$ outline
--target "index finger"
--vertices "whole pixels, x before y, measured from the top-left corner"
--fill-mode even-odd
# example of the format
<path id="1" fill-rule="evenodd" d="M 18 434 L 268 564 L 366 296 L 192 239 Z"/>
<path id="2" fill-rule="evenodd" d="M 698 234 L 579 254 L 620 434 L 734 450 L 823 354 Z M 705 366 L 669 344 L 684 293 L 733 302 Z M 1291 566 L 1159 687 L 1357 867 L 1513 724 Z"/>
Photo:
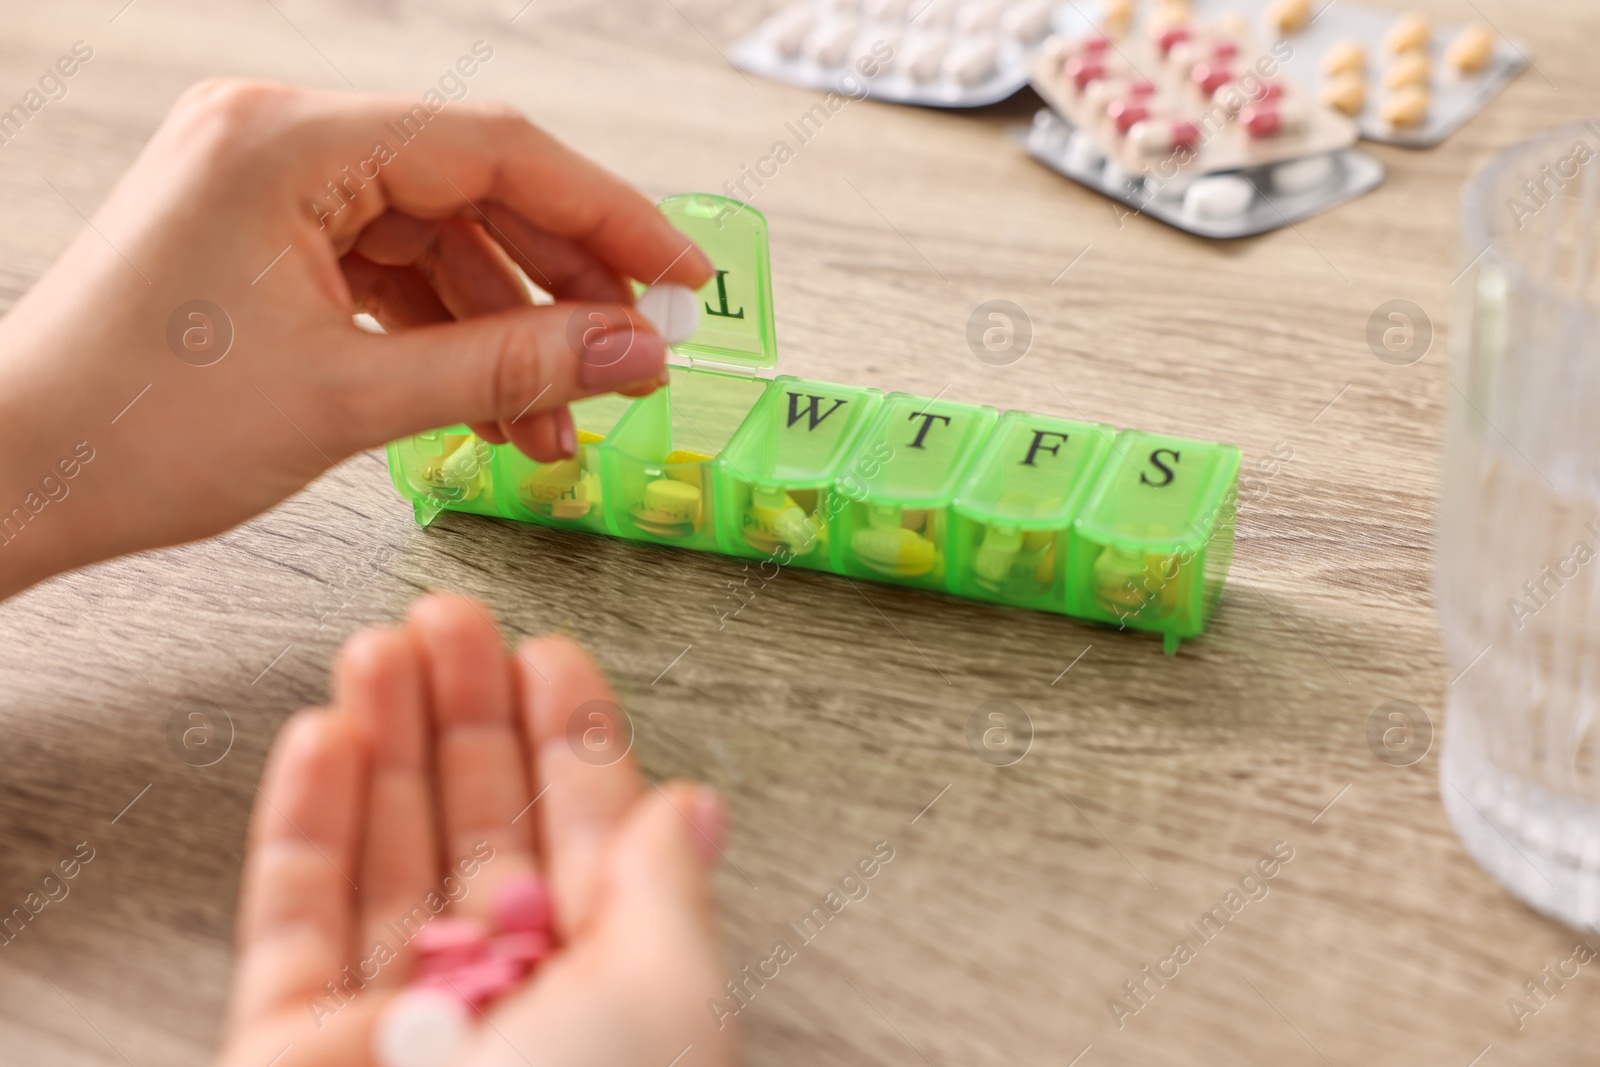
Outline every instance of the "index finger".
<path id="1" fill-rule="evenodd" d="M 665 220 L 648 199 L 612 173 L 558 141 L 506 104 L 453 103 L 435 110 L 406 97 L 299 90 L 288 135 L 295 140 L 296 183 L 312 207 L 308 220 L 326 225 L 337 249 L 344 251 L 364 226 L 391 208 L 426 219 L 462 214 L 480 221 L 484 207 L 500 204 L 538 229 L 581 245 L 618 274 L 650 284 L 664 280 L 698 289 L 714 271 L 704 253 Z"/>

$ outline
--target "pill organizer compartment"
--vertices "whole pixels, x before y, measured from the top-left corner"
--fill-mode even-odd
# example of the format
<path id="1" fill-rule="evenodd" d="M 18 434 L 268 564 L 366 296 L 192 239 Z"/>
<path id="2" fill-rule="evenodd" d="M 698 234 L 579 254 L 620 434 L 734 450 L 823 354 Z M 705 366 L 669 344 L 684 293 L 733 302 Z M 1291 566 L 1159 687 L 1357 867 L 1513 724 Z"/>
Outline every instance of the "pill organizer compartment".
<path id="1" fill-rule="evenodd" d="M 953 591 L 963 595 L 1027 607 L 1061 610 L 1064 604 L 1064 582 L 1070 530 L 1110 451 L 1116 431 L 1106 426 L 1013 411 L 1004 414 L 956 495 L 950 570 Z"/>
<path id="2" fill-rule="evenodd" d="M 714 474 L 716 461 L 769 384 L 757 378 L 672 366 L 671 385 L 635 402 L 607 439 L 594 447 L 601 460 L 602 481 L 606 488 L 605 515 L 613 530 L 623 537 L 711 550 L 718 549 L 714 518 L 717 505 Z"/>
<path id="3" fill-rule="evenodd" d="M 1125 430 L 1117 437 L 1075 524 L 1069 544 L 1066 592 L 1068 613 L 1125 627 L 1163 633 L 1167 652 L 1175 652 L 1181 638 L 1199 635 L 1214 608 L 1232 557 L 1240 452 L 1231 446 Z"/>
<path id="4" fill-rule="evenodd" d="M 444 509 L 486 515 L 501 515 L 500 505 L 496 497 L 493 470 L 493 449 L 464 425 L 422 433 L 390 444 L 387 451 L 392 480 L 402 496 L 412 502 L 418 524 L 427 525 Z"/>
<path id="5" fill-rule="evenodd" d="M 829 536 L 834 569 L 853 576 L 932 589 L 947 589 L 946 562 L 949 550 L 950 508 L 956 489 L 998 417 L 994 408 L 894 393 L 889 395 L 836 480 L 835 491 L 844 499 L 833 518 Z"/>
<path id="6" fill-rule="evenodd" d="M 606 515 L 613 529 L 625 537 L 717 550 L 717 472 L 719 458 L 771 383 L 755 375 L 777 363 L 772 306 L 767 222 L 760 212 L 727 198 L 702 193 L 669 197 L 659 205 L 665 217 L 707 254 L 716 270 L 697 294 L 699 321 L 692 336 L 671 349 L 670 386 L 636 402 L 598 449 L 607 490 Z"/>
<path id="7" fill-rule="evenodd" d="M 532 460 L 513 445 L 494 447 L 494 477 L 501 496 L 501 507 L 508 517 L 554 526 L 608 533 L 603 504 L 603 483 L 598 445 L 607 439 L 634 401 L 617 395 L 605 395 L 575 402 L 569 406 L 576 431 L 578 456 L 543 464 Z"/>
<path id="8" fill-rule="evenodd" d="M 774 380 L 724 454 L 718 470 L 719 519 L 722 548 L 726 553 L 815 569 L 830 569 L 829 519 L 845 502 L 832 489 L 862 432 L 883 399 L 879 391 L 782 376 Z"/>

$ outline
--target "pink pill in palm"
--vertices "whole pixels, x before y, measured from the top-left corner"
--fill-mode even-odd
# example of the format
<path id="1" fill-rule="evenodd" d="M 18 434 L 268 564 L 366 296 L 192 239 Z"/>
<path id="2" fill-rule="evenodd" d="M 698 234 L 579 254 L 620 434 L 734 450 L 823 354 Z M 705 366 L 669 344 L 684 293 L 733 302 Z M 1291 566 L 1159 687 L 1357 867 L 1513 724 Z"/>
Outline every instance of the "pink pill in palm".
<path id="1" fill-rule="evenodd" d="M 493 908 L 494 918 L 499 929 L 507 933 L 519 933 L 548 932 L 553 926 L 552 902 L 547 884 L 537 872 L 513 877 L 501 886 L 496 895 Z"/>
<path id="2" fill-rule="evenodd" d="M 491 954 L 498 958 L 508 959 L 531 968 L 545 959 L 553 951 L 553 943 L 547 931 L 531 931 L 505 934 L 494 939 L 490 947 Z"/>
<path id="3" fill-rule="evenodd" d="M 426 985 L 432 986 L 437 982 L 443 988 L 453 991 L 475 1007 L 482 1008 L 519 986 L 526 974 L 526 968 L 510 960 L 490 957 L 458 969 L 451 973 L 427 980 Z"/>
<path id="4" fill-rule="evenodd" d="M 482 924 L 474 920 L 450 917 L 435 919 L 420 929 L 412 939 L 411 943 L 421 957 L 447 955 L 471 955 L 482 952 L 488 944 L 488 932 Z"/>

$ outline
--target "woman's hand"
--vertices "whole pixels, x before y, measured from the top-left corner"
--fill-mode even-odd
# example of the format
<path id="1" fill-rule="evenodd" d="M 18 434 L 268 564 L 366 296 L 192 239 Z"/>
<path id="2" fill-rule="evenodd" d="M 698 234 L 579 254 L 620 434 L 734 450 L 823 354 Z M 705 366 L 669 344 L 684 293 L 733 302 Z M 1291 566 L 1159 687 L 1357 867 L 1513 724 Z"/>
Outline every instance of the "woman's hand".
<path id="1" fill-rule="evenodd" d="M 407 98 L 317 92 L 272 85 L 215 80 L 188 90 L 82 234 L 0 326 L 0 597 L 72 566 L 218 533 L 284 499 L 342 458 L 410 433 L 463 422 L 542 461 L 575 452 L 569 401 L 613 390 L 642 396 L 663 381 L 663 342 L 631 309 L 630 279 L 701 286 L 712 273 L 707 259 L 638 193 L 502 106 L 451 102 L 435 113 Z M 536 308 L 514 265 L 559 302 Z M 370 312 L 391 335 L 369 334 L 351 321 L 359 311 Z"/>
<path id="2" fill-rule="evenodd" d="M 508 655 L 484 607 L 458 597 L 434 596 L 417 603 L 402 629 L 361 632 L 348 643 L 336 668 L 334 708 L 304 710 L 285 727 L 271 755 L 254 812 L 241 896 L 236 974 L 223 1067 L 356 1067 L 372 1063 L 371 1034 L 377 1016 L 407 980 L 414 954 L 397 933 L 419 909 L 452 898 L 445 913 L 487 919 L 497 885 L 534 870 L 551 884 L 560 945 L 526 985 L 491 1007 L 459 1064 L 556 1067 L 724 1067 L 735 1062 L 732 1029 L 721 1029 L 706 1005 L 721 993 L 709 873 L 722 837 L 723 809 L 711 790 L 682 783 L 648 787 L 627 754 L 609 763 L 569 743 L 569 724 L 592 728 L 591 710 L 616 706 L 607 683 L 582 650 L 564 637 L 538 638 Z"/>

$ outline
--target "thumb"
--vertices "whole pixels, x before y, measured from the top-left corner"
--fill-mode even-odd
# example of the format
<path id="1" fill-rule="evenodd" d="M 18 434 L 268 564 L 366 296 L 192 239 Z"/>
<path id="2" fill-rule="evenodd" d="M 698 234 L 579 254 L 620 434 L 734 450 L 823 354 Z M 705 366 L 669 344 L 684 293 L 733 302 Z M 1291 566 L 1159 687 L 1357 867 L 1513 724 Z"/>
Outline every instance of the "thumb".
<path id="1" fill-rule="evenodd" d="M 555 411 L 575 400 L 614 391 L 648 389 L 664 380 L 666 348 L 661 338 L 642 316 L 626 305 L 562 302 L 379 335 L 359 331 L 355 343 L 341 342 L 351 353 L 349 379 L 342 384 L 350 396 L 352 450 L 363 449 L 423 431 L 456 424 L 510 423 L 543 411 Z"/>

